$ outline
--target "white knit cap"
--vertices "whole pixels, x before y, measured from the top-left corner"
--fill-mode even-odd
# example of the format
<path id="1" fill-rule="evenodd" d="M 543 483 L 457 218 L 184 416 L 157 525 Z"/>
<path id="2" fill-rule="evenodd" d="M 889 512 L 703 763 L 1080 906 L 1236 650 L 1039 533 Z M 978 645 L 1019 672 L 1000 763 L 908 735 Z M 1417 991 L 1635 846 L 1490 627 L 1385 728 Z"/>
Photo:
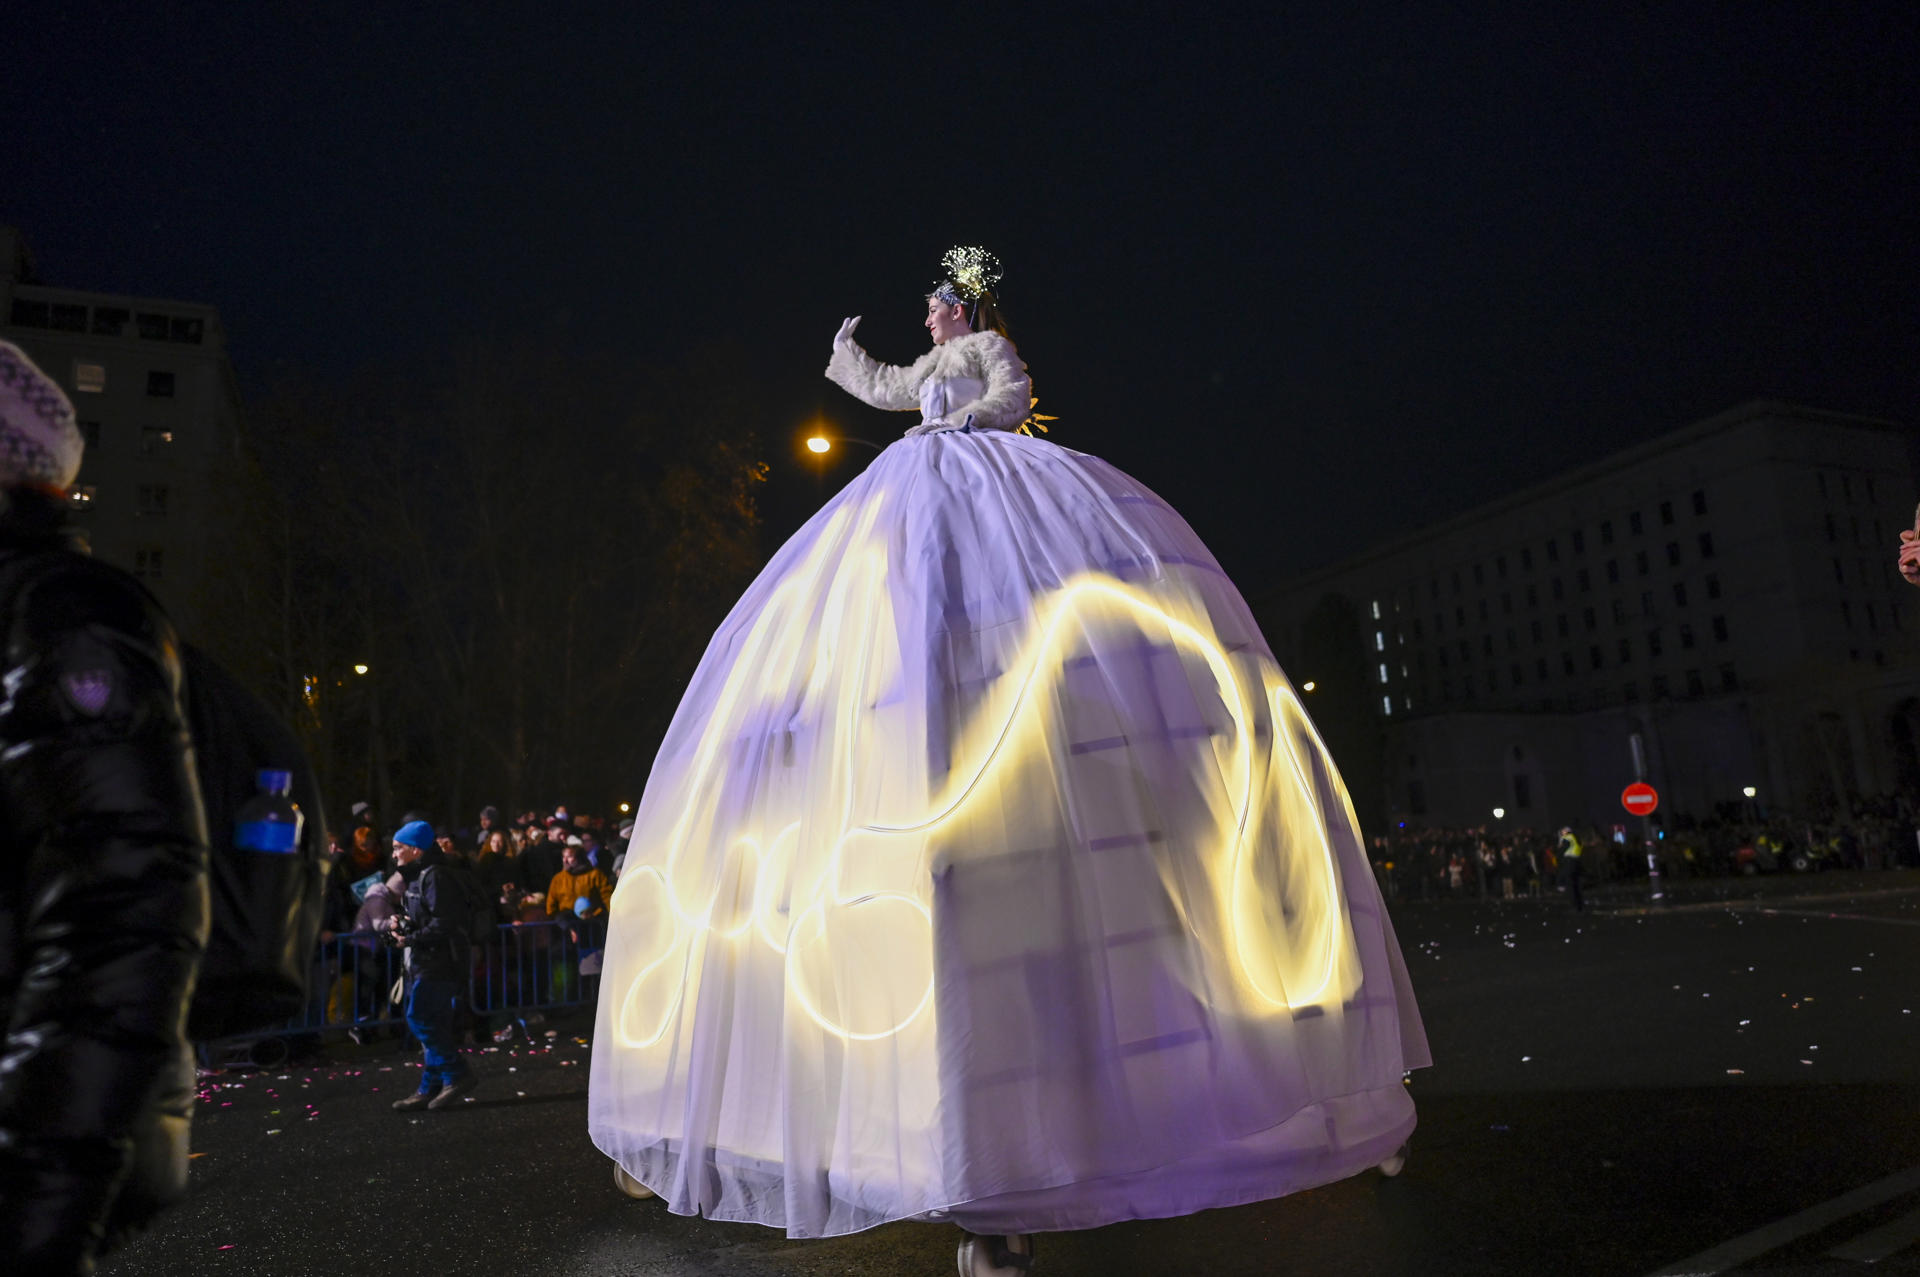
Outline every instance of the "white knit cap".
<path id="1" fill-rule="evenodd" d="M 68 397 L 16 346 L 0 340 L 0 486 L 43 485 L 65 490 L 71 486 L 79 472 L 84 444 Z"/>

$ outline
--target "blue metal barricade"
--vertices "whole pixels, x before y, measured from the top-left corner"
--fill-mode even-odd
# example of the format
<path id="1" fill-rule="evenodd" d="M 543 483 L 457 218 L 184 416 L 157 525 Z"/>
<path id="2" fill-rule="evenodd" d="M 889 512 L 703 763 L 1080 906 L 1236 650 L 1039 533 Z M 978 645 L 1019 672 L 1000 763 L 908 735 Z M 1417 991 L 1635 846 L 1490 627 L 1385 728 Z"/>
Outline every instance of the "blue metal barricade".
<path id="1" fill-rule="evenodd" d="M 402 953 L 375 932 L 340 933 L 317 947 L 310 977 L 309 1001 L 304 1013 L 278 1028 L 199 1044 L 203 1064 L 209 1067 L 274 1066 L 288 1058 L 287 1038 L 403 1024 L 404 1016 L 395 991 L 405 977 Z M 576 922 L 552 920 L 499 925 L 484 944 L 475 945 L 469 983 L 469 1007 L 476 1017 L 506 1014 L 515 1016 L 582 1005 L 587 1001 Z"/>

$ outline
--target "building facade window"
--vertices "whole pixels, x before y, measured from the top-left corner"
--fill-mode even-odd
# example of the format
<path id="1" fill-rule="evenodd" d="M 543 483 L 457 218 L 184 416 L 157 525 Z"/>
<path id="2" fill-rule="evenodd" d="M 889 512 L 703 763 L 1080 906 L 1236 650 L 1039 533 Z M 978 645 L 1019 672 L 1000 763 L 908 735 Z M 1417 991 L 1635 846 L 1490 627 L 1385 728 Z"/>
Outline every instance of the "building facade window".
<path id="1" fill-rule="evenodd" d="M 1657 628 L 1648 631 L 1646 638 L 1648 655 L 1652 657 L 1657 657 L 1661 654 L 1662 648 L 1661 631 Z"/>
<path id="2" fill-rule="evenodd" d="M 139 548 L 134 551 L 133 574 L 138 578 L 148 580 L 158 580 L 164 577 L 164 550 L 157 548 Z"/>
<path id="3" fill-rule="evenodd" d="M 162 484 L 143 484 L 137 486 L 136 493 L 135 511 L 138 516 L 148 518 L 164 518 L 168 512 L 169 494 L 169 486 Z"/>
<path id="4" fill-rule="evenodd" d="M 1678 626 L 1680 645 L 1683 650 L 1691 650 L 1695 644 L 1694 635 L 1690 624 L 1683 623 Z"/>
<path id="5" fill-rule="evenodd" d="M 1694 514 L 1704 516 L 1707 512 L 1707 502 L 1704 490 L 1695 490 L 1691 495 L 1692 506 Z"/>
<path id="6" fill-rule="evenodd" d="M 1666 555 L 1669 566 L 1678 566 L 1681 561 L 1680 548 L 1678 542 L 1667 542 L 1666 547 Z"/>
<path id="7" fill-rule="evenodd" d="M 1643 535 L 1643 524 L 1642 515 L 1638 510 L 1629 514 L 1629 523 L 1630 533 L 1635 536 Z"/>
<path id="8" fill-rule="evenodd" d="M 1712 632 L 1716 641 L 1723 642 L 1728 641 L 1728 629 L 1725 617 L 1717 615 L 1712 618 Z"/>
<path id="9" fill-rule="evenodd" d="M 93 485 L 77 485 L 68 491 L 68 508 L 74 512 L 83 513 L 92 509 L 97 501 L 97 487 Z"/>
<path id="10" fill-rule="evenodd" d="M 1708 600 L 1718 600 L 1721 596 L 1720 584 L 1717 574 L 1709 574 L 1706 579 L 1706 591 Z"/>
<path id="11" fill-rule="evenodd" d="M 156 455 L 166 452 L 174 442 L 174 432 L 168 428 L 156 426 L 144 426 L 141 430 L 141 450 L 144 455 Z"/>
<path id="12" fill-rule="evenodd" d="M 1711 532 L 1700 532 L 1697 539 L 1700 557 L 1709 559 L 1714 557 L 1714 544 Z"/>
<path id="13" fill-rule="evenodd" d="M 76 361 L 73 367 L 74 384 L 77 392 L 88 394 L 104 393 L 106 386 L 106 367 L 101 363 L 82 361 Z"/>
<path id="14" fill-rule="evenodd" d="M 146 395 L 150 397 L 167 398 L 174 398 L 176 381 L 174 372 L 162 370 L 150 370 L 147 375 Z"/>
<path id="15" fill-rule="evenodd" d="M 1674 511 L 1671 501 L 1662 501 L 1659 506 L 1660 519 L 1663 526 L 1671 526 L 1674 522 Z"/>
<path id="16" fill-rule="evenodd" d="M 79 420 L 77 424 L 83 439 L 84 447 L 90 451 L 96 450 L 100 447 L 101 429 L 101 423 L 96 420 Z"/>

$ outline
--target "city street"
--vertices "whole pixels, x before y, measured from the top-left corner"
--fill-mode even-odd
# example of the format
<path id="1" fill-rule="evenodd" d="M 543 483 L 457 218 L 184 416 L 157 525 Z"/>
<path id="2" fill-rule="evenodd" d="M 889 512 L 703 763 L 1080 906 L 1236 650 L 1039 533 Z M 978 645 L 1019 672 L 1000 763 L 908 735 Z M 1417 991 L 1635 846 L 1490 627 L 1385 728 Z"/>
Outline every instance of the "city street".
<path id="1" fill-rule="evenodd" d="M 1855 1273 L 1920 1271 L 1920 1109 L 1920 871 L 1684 883 L 1665 908 L 1647 908 L 1645 886 L 1602 889 L 1587 915 L 1570 914 L 1564 900 L 1405 902 L 1393 909 L 1438 1063 L 1412 1080 L 1421 1118 L 1408 1168 L 1397 1180 L 1369 1174 L 1282 1201 L 1040 1239 L 1038 1274 L 1602 1274 L 1643 1277 L 1659 1272 Z M 211 1077 L 196 1125 L 192 1196 L 155 1230 L 103 1263 L 101 1273 L 391 1274 L 864 1274 L 880 1277 L 952 1273 L 957 1230 L 910 1222 L 831 1241 L 790 1242 L 755 1227 L 683 1219 L 621 1195 L 585 1132 L 589 1024 L 584 1017 L 558 1023 L 549 1048 L 505 1047 L 477 1057 L 486 1082 L 459 1111 L 398 1116 L 387 1104 L 413 1089 L 417 1075 L 395 1044 L 332 1047 L 324 1065 Z"/>

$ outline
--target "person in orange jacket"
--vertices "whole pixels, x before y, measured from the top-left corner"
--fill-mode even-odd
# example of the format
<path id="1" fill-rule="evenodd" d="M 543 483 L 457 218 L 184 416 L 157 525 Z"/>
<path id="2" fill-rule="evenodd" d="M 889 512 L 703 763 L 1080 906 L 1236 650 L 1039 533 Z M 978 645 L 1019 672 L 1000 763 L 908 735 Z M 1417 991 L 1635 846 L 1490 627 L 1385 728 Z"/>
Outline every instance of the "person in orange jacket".
<path id="1" fill-rule="evenodd" d="M 579 944 L 597 946 L 597 937 L 603 935 L 608 905 L 613 889 L 612 880 L 601 870 L 590 864 L 578 837 L 568 840 L 563 850 L 562 868 L 552 879 L 547 891 L 545 903 L 548 917 L 568 922 Z"/>

